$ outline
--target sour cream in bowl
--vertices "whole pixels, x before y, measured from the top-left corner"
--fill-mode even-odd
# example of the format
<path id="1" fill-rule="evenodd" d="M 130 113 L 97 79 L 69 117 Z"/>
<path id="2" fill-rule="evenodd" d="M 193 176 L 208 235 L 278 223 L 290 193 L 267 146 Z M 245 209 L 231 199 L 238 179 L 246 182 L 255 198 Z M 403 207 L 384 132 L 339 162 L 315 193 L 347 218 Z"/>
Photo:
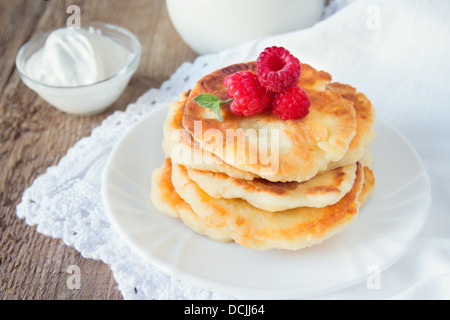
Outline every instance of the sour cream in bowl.
<path id="1" fill-rule="evenodd" d="M 130 31 L 114 25 L 96 22 L 89 24 L 87 29 L 62 28 L 37 36 L 23 45 L 16 58 L 16 66 L 24 83 L 49 103 L 58 109 L 68 113 L 80 115 L 90 115 L 102 112 L 118 99 L 128 84 L 131 77 L 138 67 L 141 56 L 141 46 L 139 41 Z"/>

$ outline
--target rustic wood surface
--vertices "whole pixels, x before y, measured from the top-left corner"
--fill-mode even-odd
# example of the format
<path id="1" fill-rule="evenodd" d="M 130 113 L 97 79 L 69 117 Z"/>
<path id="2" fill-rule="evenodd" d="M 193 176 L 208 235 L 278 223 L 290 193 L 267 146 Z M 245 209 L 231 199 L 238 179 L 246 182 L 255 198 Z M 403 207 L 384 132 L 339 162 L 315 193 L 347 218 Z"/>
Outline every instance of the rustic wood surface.
<path id="1" fill-rule="evenodd" d="M 76 1 L 54 0 L 0 0 L 0 206 L 0 299 L 7 300 L 31 299 L 35 300 L 64 299 L 123 299 L 109 266 L 102 262 L 84 258 L 74 249 L 65 245 L 61 240 L 39 234 L 36 230 L 17 217 L 15 211 L 25 189 L 50 166 L 55 165 L 77 141 L 86 136 L 115 110 L 123 110 L 151 87 L 157 88 L 185 61 L 193 61 L 196 55 L 178 36 L 169 19 L 164 0 L 135 0 L 131 1 L 115 0 Z M 77 117 L 60 112 L 46 103 L 22 83 L 15 67 L 15 57 L 22 44 L 37 33 L 65 26 L 67 18 L 66 8 L 73 3 L 81 8 L 81 22 L 97 20 L 118 24 L 134 32 L 141 41 L 143 48 L 142 62 L 123 95 L 111 108 L 99 115 L 87 117 Z M 81 273 L 81 289 L 71 289 L 67 287 L 68 269 L 72 265 L 79 266 Z"/>

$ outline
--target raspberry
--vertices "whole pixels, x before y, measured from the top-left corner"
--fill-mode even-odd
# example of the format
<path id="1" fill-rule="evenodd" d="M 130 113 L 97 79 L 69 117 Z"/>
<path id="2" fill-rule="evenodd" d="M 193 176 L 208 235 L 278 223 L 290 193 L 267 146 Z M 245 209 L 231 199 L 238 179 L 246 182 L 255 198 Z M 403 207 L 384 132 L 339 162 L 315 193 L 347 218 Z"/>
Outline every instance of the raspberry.
<path id="1" fill-rule="evenodd" d="M 273 104 L 272 113 L 282 120 L 295 119 L 299 119 L 305 117 L 309 112 L 310 102 L 309 98 L 306 93 L 302 88 L 298 86 L 294 86 L 294 87 L 285 92 L 277 93 L 274 99 Z"/>
<path id="2" fill-rule="evenodd" d="M 298 59 L 292 55 L 289 51 L 282 47 L 273 46 L 265 49 L 259 56 L 256 62 L 257 66 L 257 71 L 261 84 L 269 90 L 276 92 L 280 92 L 288 90 L 295 86 L 297 83 L 301 73 L 301 65 Z"/>
<path id="3" fill-rule="evenodd" d="M 249 71 L 240 71 L 226 77 L 224 81 L 227 91 L 228 96 L 234 99 L 230 107 L 231 112 L 236 115 L 250 116 L 261 112 L 271 105 L 273 94 L 265 89 L 260 83 L 256 74 Z"/>

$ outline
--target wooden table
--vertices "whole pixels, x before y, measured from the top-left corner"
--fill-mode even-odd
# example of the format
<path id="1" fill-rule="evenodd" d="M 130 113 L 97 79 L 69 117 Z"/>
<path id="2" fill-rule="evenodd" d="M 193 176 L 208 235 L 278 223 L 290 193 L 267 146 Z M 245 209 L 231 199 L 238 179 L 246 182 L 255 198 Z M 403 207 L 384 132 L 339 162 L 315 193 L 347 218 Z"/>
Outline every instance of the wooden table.
<path id="1" fill-rule="evenodd" d="M 0 211 L 0 300 L 25 299 L 123 299 L 109 266 L 100 261 L 85 259 L 74 249 L 65 245 L 61 240 L 42 235 L 16 216 L 16 208 L 26 188 L 50 166 L 55 165 L 77 141 L 86 136 L 115 110 L 124 110 L 127 106 L 152 87 L 158 88 L 184 61 L 193 61 L 197 56 L 181 39 L 170 22 L 164 0 L 134 0 L 130 1 L 116 0 L 75 1 L 55 0 L 0 0 Z M 23 43 L 38 33 L 66 26 L 66 21 L 70 15 L 66 13 L 67 7 L 73 4 L 81 7 L 81 23 L 97 20 L 120 25 L 134 32 L 143 44 L 143 54 L 140 66 L 125 92 L 111 108 L 98 116 L 80 117 L 66 114 L 50 106 L 22 83 L 15 67 L 15 56 Z M 81 273 L 81 288 L 70 290 L 67 285 L 69 274 L 67 270 L 70 265 L 79 266 Z"/>

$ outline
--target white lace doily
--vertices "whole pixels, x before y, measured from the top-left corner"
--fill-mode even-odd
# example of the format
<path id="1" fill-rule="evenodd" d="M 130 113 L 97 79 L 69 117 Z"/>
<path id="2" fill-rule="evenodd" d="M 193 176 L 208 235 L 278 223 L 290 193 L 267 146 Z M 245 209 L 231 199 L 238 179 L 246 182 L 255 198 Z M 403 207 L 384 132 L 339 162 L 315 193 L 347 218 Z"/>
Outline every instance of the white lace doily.
<path id="1" fill-rule="evenodd" d="M 90 136 L 82 139 L 73 146 L 56 166 L 48 168 L 47 172 L 36 179 L 24 193 L 21 203 L 17 206 L 17 215 L 31 225 L 36 225 L 38 232 L 56 238 L 61 238 L 65 244 L 72 246 L 85 257 L 100 260 L 110 265 L 119 288 L 125 299 L 225 299 L 229 297 L 195 287 L 170 277 L 131 251 L 111 226 L 103 209 L 100 188 L 101 171 L 113 147 L 128 129 L 156 108 L 163 108 L 180 97 L 182 92 L 191 88 L 200 77 L 218 68 L 234 63 L 256 59 L 255 41 L 218 54 L 202 56 L 196 59 L 194 63 L 184 63 L 178 69 L 159 89 L 151 89 L 135 102 L 127 107 L 126 111 L 118 111 L 105 119 L 101 125 L 93 130 Z M 336 0 L 331 2 L 324 13 L 325 19 L 351 1 Z"/>

